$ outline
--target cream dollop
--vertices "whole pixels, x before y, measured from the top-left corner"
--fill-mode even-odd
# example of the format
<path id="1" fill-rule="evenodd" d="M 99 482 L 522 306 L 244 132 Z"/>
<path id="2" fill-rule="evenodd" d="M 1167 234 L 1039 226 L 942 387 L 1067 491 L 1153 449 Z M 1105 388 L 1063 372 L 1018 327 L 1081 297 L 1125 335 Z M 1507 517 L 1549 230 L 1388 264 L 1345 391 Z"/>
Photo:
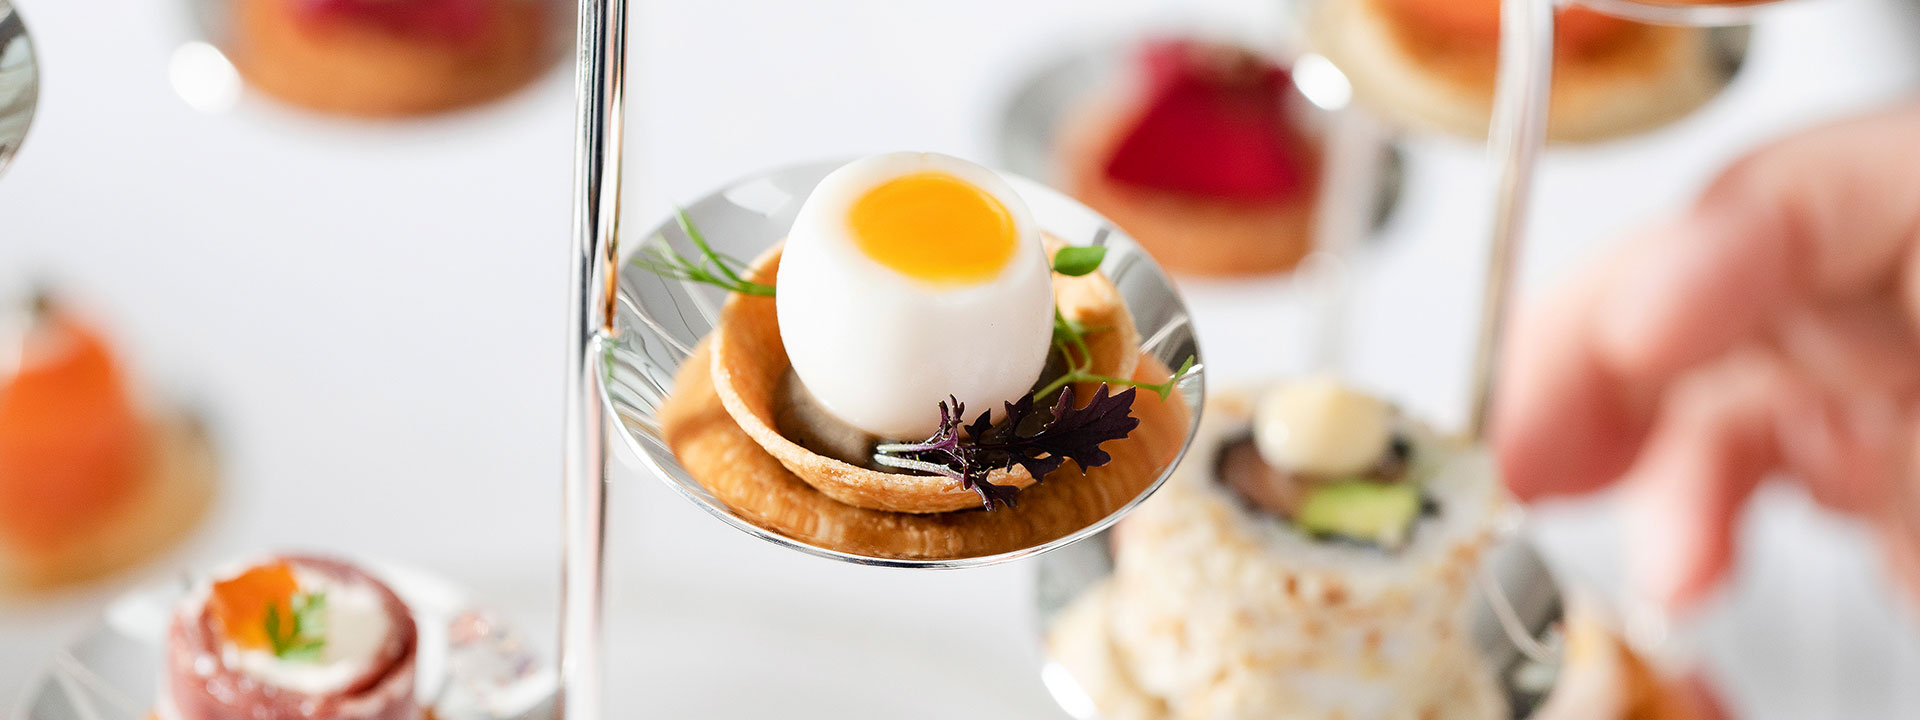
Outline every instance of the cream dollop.
<path id="1" fill-rule="evenodd" d="M 1323 376 L 1279 384 L 1266 392 L 1259 401 L 1254 414 L 1254 439 L 1263 460 L 1278 469 L 1320 475 L 1345 475 L 1363 472 L 1377 464 L 1390 445 L 1394 412 L 1388 403 Z"/>

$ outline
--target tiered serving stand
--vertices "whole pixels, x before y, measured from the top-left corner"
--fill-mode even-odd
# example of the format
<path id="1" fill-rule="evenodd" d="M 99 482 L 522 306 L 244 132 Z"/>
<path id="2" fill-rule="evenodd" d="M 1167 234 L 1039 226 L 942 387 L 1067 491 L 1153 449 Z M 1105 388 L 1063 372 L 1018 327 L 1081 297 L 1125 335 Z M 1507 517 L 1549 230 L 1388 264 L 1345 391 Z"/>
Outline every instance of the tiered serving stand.
<path id="1" fill-rule="evenodd" d="M 617 714 L 606 709 L 603 615 L 609 448 L 623 443 L 670 486 L 726 523 L 761 539 L 814 555 L 858 564 L 920 569 L 975 567 L 1038 555 L 1098 533 L 1151 493 L 1177 462 L 1177 456 L 1132 500 L 1086 522 L 1006 547 L 948 557 L 847 543 L 738 511 L 692 478 L 665 446 L 655 414 L 680 364 L 712 326 L 721 296 L 715 291 L 640 273 L 622 273 L 621 178 L 627 100 L 629 0 L 579 0 L 576 164 L 572 226 L 563 490 L 564 528 L 558 688 L 552 708 L 571 720 L 643 716 L 632 708 Z M 1507 0 L 1504 6 L 1490 151 L 1497 168 L 1483 310 L 1478 325 L 1469 436 L 1484 443 L 1499 354 L 1536 160 L 1542 148 L 1552 40 L 1553 0 Z M 1108 246 L 1103 271 L 1115 280 L 1136 316 L 1145 351 L 1168 366 L 1199 352 L 1183 305 L 1164 275 L 1125 235 L 1073 201 L 1036 183 L 1015 181 L 1044 227 L 1073 243 Z M 727 252 L 749 257 L 780 239 L 805 195 L 833 165 L 808 165 L 779 169 L 741 180 L 687 206 L 688 214 Z M 1512 661 L 1539 653 L 1546 628 L 1559 616 L 1559 598 L 1553 581 L 1523 544 L 1505 550 L 1492 571 L 1484 645 Z M 1594 9 L 1647 22 L 1701 25 L 1744 24 L 1767 3 L 1671 6 L 1625 0 L 1583 0 Z M 1085 578 L 1068 577 L 1099 566 L 1101 550 L 1090 543 L 1043 569 L 1042 614 L 1058 605 L 1043 594 L 1053 588 L 1067 594 Z M 671 222 L 624 232 L 630 250 L 647 242 L 686 243 L 686 236 Z M 1196 373 L 1180 384 L 1176 401 L 1197 420 L 1204 394 L 1203 374 Z M 68 716 L 28 715 L 36 720 L 105 717 L 78 709 Z M 0 41 L 4 41 L 7 15 L 0 11 Z M 108 652 L 146 652 L 136 647 Z"/>

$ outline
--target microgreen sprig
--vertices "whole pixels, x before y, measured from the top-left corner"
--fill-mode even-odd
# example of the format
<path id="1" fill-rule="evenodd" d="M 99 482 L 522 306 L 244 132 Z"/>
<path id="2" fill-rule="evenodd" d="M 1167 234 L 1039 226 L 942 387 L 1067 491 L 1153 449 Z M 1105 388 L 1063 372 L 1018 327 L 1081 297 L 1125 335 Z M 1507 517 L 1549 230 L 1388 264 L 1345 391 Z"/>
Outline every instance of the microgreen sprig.
<path id="1" fill-rule="evenodd" d="M 953 398 L 939 404 L 941 423 L 935 434 L 923 442 L 879 444 L 873 458 L 882 465 L 949 477 L 979 494 L 986 510 L 1013 505 L 1020 488 L 988 482 L 987 477 L 996 469 L 1024 468 L 1036 483 L 1071 459 L 1082 472 L 1109 463 L 1112 456 L 1099 447 L 1102 443 L 1127 437 L 1140 422 L 1130 414 L 1136 391 L 1130 388 L 1115 395 L 1102 384 L 1084 406 L 1076 403 L 1072 387 L 1063 391 L 1051 409 L 1040 409 L 1030 395 L 1005 404 L 999 423 L 992 422 L 991 411 L 981 413 L 972 424 L 964 424 L 965 405 Z"/>
<path id="2" fill-rule="evenodd" d="M 775 295 L 775 286 L 746 279 L 742 273 L 751 273 L 744 262 L 713 249 L 683 208 L 675 208 L 676 223 L 701 252 L 697 259 L 690 259 L 681 255 L 662 239 L 658 243 L 644 246 L 632 263 L 658 275 L 714 285 L 730 291 L 748 295 L 771 297 Z"/>
<path id="3" fill-rule="evenodd" d="M 326 644 L 323 614 L 326 607 L 325 593 L 296 593 L 289 601 L 290 617 L 282 617 L 278 603 L 268 601 L 264 623 L 271 650 L 277 658 L 294 660 L 313 660 L 319 657 Z"/>
<path id="4" fill-rule="evenodd" d="M 1118 387 L 1135 387 L 1153 392 L 1163 400 L 1167 399 L 1179 382 L 1192 372 L 1196 360 L 1190 355 L 1168 379 L 1160 383 L 1149 383 L 1092 373 L 1093 357 L 1085 338 L 1089 334 L 1106 329 L 1090 327 L 1080 321 L 1067 317 L 1056 308 L 1053 333 L 1053 345 L 1067 366 L 1066 372 L 1033 394 L 1034 399 L 1042 399 L 1070 384 L 1081 382 L 1097 382 Z"/>

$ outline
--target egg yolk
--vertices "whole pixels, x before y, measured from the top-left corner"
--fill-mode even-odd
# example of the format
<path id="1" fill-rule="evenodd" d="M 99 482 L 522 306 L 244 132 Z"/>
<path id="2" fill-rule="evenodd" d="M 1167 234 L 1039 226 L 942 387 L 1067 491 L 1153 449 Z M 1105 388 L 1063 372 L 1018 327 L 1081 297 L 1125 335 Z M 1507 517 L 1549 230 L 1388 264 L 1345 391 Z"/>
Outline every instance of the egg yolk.
<path id="1" fill-rule="evenodd" d="M 974 284 L 992 279 L 1006 266 L 1017 250 L 1017 234 L 1012 216 L 998 199 L 976 186 L 948 173 L 922 172 L 894 178 L 870 190 L 852 205 L 847 219 L 857 245 L 869 258 L 911 279 L 940 284 Z"/>
<path id="2" fill-rule="evenodd" d="M 251 569 L 234 578 L 214 583 L 209 601 L 213 616 L 219 621 L 222 631 L 230 642 L 243 649 L 263 649 L 272 645 L 267 630 L 266 618 L 269 606 L 274 609 L 281 623 L 289 623 L 293 617 L 292 599 L 299 588 L 291 567 L 282 562 Z"/>

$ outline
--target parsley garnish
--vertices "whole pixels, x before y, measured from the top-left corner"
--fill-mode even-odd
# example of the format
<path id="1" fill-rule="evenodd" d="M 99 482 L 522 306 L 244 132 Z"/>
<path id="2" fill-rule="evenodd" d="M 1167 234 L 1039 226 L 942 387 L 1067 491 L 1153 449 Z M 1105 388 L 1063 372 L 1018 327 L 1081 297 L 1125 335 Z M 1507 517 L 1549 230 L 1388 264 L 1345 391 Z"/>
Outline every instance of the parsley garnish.
<path id="1" fill-rule="evenodd" d="M 1111 462 L 1111 456 L 1099 447 L 1103 442 L 1127 437 L 1140 422 L 1129 414 L 1137 391 L 1131 388 L 1115 395 L 1103 384 L 1084 407 L 1075 407 L 1073 389 L 1067 386 L 1042 422 L 1039 418 L 1034 396 L 1022 396 L 1019 401 L 1006 403 L 1000 423 L 990 423 L 990 411 L 982 412 L 975 422 L 962 428 L 964 405 L 955 399 L 940 403 L 941 425 L 934 435 L 922 443 L 883 444 L 876 448 L 875 461 L 887 466 L 951 477 L 981 496 L 985 509 L 992 510 L 1001 505 L 1012 506 L 1019 488 L 989 483 L 986 476 L 997 469 L 1025 468 L 1037 482 L 1070 459 L 1083 471 Z"/>
<path id="2" fill-rule="evenodd" d="M 326 641 L 323 616 L 326 600 L 324 593 L 297 593 L 289 599 L 290 617 L 282 617 L 279 604 L 271 601 L 267 605 L 264 623 L 271 650 L 277 658 L 295 660 L 317 660 L 324 649 Z"/>

